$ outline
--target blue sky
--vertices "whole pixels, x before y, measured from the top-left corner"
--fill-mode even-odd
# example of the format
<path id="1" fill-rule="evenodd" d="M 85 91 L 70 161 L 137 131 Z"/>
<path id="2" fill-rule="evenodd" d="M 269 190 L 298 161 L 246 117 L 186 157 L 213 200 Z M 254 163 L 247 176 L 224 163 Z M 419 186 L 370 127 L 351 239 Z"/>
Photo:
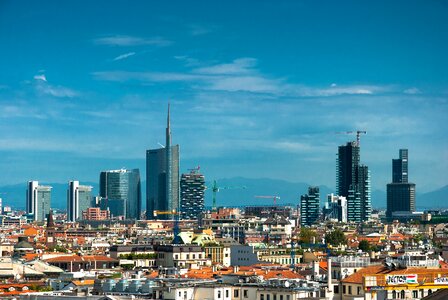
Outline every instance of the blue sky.
<path id="1" fill-rule="evenodd" d="M 145 150 L 163 144 L 167 101 L 171 101 L 173 142 L 181 145 L 181 171 L 199 165 L 208 179 L 241 176 L 256 178 L 264 177 L 335 186 L 335 162 L 337 147 L 355 136 L 334 133 L 358 129 L 368 131 L 361 141 L 362 161 L 371 168 L 373 188 L 384 189 L 391 176 L 391 159 L 397 157 L 399 148 L 408 148 L 410 157 L 410 178 L 421 192 L 447 185 L 448 157 L 448 34 L 448 3 L 440 1 L 132 1 L 0 1 L 0 170 L 0 185 L 18 183 L 33 179 L 45 182 L 65 182 L 70 179 L 96 182 L 102 169 L 139 167 L 144 175 Z"/>

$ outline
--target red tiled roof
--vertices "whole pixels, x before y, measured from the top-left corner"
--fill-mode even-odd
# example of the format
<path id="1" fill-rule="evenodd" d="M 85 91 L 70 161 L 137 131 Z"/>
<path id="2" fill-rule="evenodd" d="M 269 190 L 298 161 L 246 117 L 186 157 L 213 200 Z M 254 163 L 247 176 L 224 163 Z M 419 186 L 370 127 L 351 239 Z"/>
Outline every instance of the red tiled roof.
<path id="1" fill-rule="evenodd" d="M 104 261 L 114 262 L 118 261 L 114 259 L 103 255 L 87 255 L 83 256 L 73 255 L 68 255 L 70 256 L 64 255 L 66 256 L 59 256 L 51 258 L 46 259 L 45 261 L 50 263 L 61 262 L 74 262 L 95 261 Z"/>

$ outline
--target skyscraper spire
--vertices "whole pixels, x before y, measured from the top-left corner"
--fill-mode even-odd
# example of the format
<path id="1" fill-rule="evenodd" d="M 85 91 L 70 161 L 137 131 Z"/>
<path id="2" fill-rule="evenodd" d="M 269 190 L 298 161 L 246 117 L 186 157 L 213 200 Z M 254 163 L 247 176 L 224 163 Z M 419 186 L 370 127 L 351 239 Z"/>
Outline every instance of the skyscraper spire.
<path id="1" fill-rule="evenodd" d="M 173 205 L 172 192 L 172 163 L 171 142 L 170 119 L 170 103 L 168 102 L 167 122 L 166 135 L 166 147 L 165 145 L 166 153 L 166 196 L 168 207 L 167 207 L 169 211 L 177 210 L 177 206 Z"/>

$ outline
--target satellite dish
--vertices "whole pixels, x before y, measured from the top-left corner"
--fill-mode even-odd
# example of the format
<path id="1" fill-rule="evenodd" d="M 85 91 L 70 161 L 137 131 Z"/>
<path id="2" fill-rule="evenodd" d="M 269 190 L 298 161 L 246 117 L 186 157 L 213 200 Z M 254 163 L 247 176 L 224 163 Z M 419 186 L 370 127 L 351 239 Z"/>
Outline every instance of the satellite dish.
<path id="1" fill-rule="evenodd" d="M 284 284 L 284 285 L 287 289 L 290 285 L 290 282 L 289 281 L 285 281 Z"/>

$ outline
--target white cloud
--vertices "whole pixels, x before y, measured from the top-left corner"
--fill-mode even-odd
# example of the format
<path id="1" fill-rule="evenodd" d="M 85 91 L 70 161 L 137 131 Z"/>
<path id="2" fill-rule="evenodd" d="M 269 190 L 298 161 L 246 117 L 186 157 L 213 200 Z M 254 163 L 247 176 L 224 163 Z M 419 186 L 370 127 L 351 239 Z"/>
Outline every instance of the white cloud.
<path id="1" fill-rule="evenodd" d="M 237 75 L 254 73 L 256 71 L 252 68 L 257 65 L 257 60 L 253 58 L 240 58 L 235 60 L 231 63 L 223 64 L 219 64 L 206 67 L 198 68 L 193 70 L 194 73 L 204 74 L 225 75 Z"/>
<path id="2" fill-rule="evenodd" d="M 418 88 L 414 87 L 407 89 L 403 91 L 403 93 L 408 94 L 414 95 L 415 94 L 421 94 L 421 92 Z"/>
<path id="3" fill-rule="evenodd" d="M 39 75 L 35 75 L 33 78 L 36 80 L 40 80 L 46 82 L 47 82 L 47 80 L 45 74 L 41 74 Z"/>
<path id="4" fill-rule="evenodd" d="M 33 77 L 36 82 L 35 86 L 37 91 L 43 94 L 51 95 L 51 96 L 63 98 L 67 97 L 70 98 L 74 97 L 78 95 L 78 93 L 71 89 L 66 87 L 60 86 L 54 86 L 49 84 L 46 78 L 45 74 L 40 74 Z"/>
<path id="5" fill-rule="evenodd" d="M 193 24 L 189 26 L 191 36 L 198 36 L 207 34 L 211 32 L 212 32 L 212 30 L 210 26 L 206 26 L 195 24 Z"/>
<path id="6" fill-rule="evenodd" d="M 127 58 L 136 54 L 135 52 L 129 52 L 118 56 L 113 59 L 115 61 L 122 60 Z"/>
<path id="7" fill-rule="evenodd" d="M 111 36 L 106 37 L 98 38 L 94 40 L 95 44 L 99 45 L 118 46 L 140 46 L 145 45 L 164 46 L 172 45 L 172 41 L 167 40 L 160 37 L 148 38 L 137 37 L 133 36 L 119 35 Z"/>
<path id="8" fill-rule="evenodd" d="M 132 80 L 141 81 L 145 83 L 156 82 L 190 82 L 192 88 L 202 90 L 209 90 L 235 92 L 269 93 L 275 96 L 298 97 L 329 97 L 343 95 L 370 95 L 388 91 L 392 88 L 385 86 L 363 85 L 356 85 L 340 86 L 334 83 L 329 87 L 314 87 L 297 84 L 292 84 L 286 83 L 284 79 L 278 78 L 273 78 L 262 74 L 255 68 L 257 64 L 257 60 L 249 57 L 234 59 L 231 63 L 213 64 L 198 68 L 193 68 L 186 72 L 133 72 L 119 71 L 97 72 L 93 73 L 94 77 L 99 80 L 118 81 L 118 82 Z M 183 61 L 192 62 L 190 57 L 184 56 L 175 56 L 176 59 Z M 200 63 L 194 60 L 195 65 Z"/>

